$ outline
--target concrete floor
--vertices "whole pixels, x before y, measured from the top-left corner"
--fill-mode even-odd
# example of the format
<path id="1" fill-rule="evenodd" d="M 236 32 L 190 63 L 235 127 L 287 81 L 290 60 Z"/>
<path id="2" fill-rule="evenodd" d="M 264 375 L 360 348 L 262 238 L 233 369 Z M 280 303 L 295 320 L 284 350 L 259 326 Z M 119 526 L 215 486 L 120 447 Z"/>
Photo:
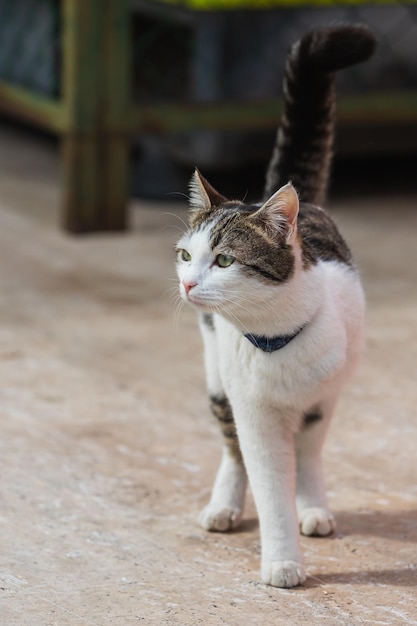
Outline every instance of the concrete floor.
<path id="1" fill-rule="evenodd" d="M 2 129 L 0 139 L 0 339 L 1 497 L 0 622 L 6 626 L 151 625 L 287 625 L 417 624 L 416 590 L 417 578 L 416 371 L 417 351 L 417 193 L 385 193 L 383 187 L 371 197 L 338 198 L 332 208 L 360 262 L 368 297 L 367 351 L 356 377 L 345 393 L 326 444 L 324 457 L 330 501 L 339 523 L 335 536 L 325 539 L 301 538 L 309 577 L 304 588 L 281 590 L 259 584 L 259 534 L 253 502 L 250 497 L 242 529 L 227 535 L 206 533 L 196 525 L 196 515 L 207 499 L 219 456 L 219 435 L 207 408 L 199 336 L 194 313 L 184 308 L 176 324 L 169 290 L 175 285 L 171 250 L 186 210 L 182 205 L 133 204 L 133 229 L 129 234 L 70 238 L 57 229 L 59 194 L 55 151 L 25 136 Z"/>

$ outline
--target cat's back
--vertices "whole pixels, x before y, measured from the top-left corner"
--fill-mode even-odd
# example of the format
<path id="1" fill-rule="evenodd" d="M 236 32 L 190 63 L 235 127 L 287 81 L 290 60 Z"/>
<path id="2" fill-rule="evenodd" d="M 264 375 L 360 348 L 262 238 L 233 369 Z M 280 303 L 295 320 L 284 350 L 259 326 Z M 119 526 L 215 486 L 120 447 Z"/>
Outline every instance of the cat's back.
<path id="1" fill-rule="evenodd" d="M 352 254 L 345 240 L 341 234 L 335 222 L 329 214 L 324 210 L 314 205 L 306 203 L 301 203 L 297 221 L 297 225 L 304 269 L 307 269 L 321 261 L 336 262 L 346 266 L 353 270 L 355 267 Z"/>

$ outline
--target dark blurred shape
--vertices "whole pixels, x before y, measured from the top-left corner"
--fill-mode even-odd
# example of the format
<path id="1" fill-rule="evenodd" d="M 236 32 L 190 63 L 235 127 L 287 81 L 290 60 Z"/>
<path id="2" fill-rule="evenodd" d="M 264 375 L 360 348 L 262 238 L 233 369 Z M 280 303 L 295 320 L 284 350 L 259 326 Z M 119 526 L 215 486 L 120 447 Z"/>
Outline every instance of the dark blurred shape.
<path id="1" fill-rule="evenodd" d="M 0 79 L 9 83 L 28 88 L 38 93 L 50 96 L 58 96 L 59 86 L 59 0 L 0 0 Z"/>
<path id="2" fill-rule="evenodd" d="M 366 3 L 349 6 L 338 3 L 329 7 L 302 7 L 261 10 L 218 12 L 190 12 L 140 0 L 136 0 L 134 19 L 134 91 L 136 102 L 145 104 L 174 101 L 192 103 L 257 102 L 280 97 L 285 60 L 289 47 L 307 31 L 320 25 L 341 22 L 367 24 L 378 37 L 378 50 L 372 59 L 360 66 L 345 70 L 338 78 L 340 113 L 336 144 L 338 153 L 348 155 L 408 154 L 417 151 L 417 101 L 414 95 L 417 87 L 417 5 L 392 3 L 382 5 Z M 196 165 L 205 170 L 232 169 L 268 160 L 276 127 L 270 123 L 268 128 L 254 130 L 243 126 L 237 130 L 197 130 L 161 135 L 137 136 L 134 181 L 135 192 L 141 195 L 162 195 L 176 184 L 184 191 L 184 171 Z M 379 110 L 381 101 L 385 101 L 383 117 Z M 410 120 L 410 109 L 416 111 Z M 276 123 L 280 117 L 277 109 Z"/>
<path id="3" fill-rule="evenodd" d="M 379 40 L 378 51 L 369 62 L 344 72 L 338 81 L 339 98 L 336 149 L 340 155 L 415 155 L 417 143 L 417 2 L 335 3 L 324 8 L 318 0 L 292 7 L 288 0 L 269 0 L 272 9 L 249 9 L 249 0 L 244 0 L 245 9 L 223 10 L 199 9 L 189 0 L 0 0 L 0 113 L 39 127 L 59 137 L 62 145 L 62 223 L 67 230 L 77 233 L 98 230 L 123 230 L 128 226 L 127 199 L 129 191 L 141 196 L 173 199 L 171 192 L 186 193 L 189 174 L 195 166 L 222 174 L 241 168 L 266 167 L 281 111 L 281 84 L 286 55 L 290 45 L 314 27 L 335 22 L 364 23 L 374 30 Z"/>

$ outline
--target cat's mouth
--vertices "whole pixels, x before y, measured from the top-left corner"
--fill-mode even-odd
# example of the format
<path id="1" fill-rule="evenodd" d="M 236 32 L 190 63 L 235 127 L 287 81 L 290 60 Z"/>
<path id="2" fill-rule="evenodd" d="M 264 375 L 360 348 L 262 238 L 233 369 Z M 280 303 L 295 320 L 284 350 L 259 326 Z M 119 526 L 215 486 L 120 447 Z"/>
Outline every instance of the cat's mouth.
<path id="1" fill-rule="evenodd" d="M 207 300 L 203 297 L 190 293 L 185 296 L 186 303 L 187 302 L 196 308 L 201 311 L 210 312 L 213 310 L 213 304 Z"/>
<path id="2" fill-rule="evenodd" d="M 208 311 L 210 308 L 209 304 L 205 301 L 198 298 L 198 297 L 191 294 L 188 294 L 186 298 L 187 302 L 191 304 L 199 309 Z"/>

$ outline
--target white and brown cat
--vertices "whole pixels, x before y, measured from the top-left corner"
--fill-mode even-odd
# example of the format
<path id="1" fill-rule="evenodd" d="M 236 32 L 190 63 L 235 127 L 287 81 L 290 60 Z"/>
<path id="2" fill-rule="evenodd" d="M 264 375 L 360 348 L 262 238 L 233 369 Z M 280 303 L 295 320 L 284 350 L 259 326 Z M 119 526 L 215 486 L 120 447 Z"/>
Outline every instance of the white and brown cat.
<path id="1" fill-rule="evenodd" d="M 330 216 L 319 205 L 324 201 L 331 160 L 335 104 L 334 71 L 368 59 L 375 47 L 374 35 L 364 26 L 341 25 L 315 30 L 296 43 L 289 52 L 284 79 L 284 111 L 267 177 L 264 200 L 256 205 L 224 198 L 196 171 L 191 182 L 190 227 L 177 244 L 177 268 L 181 296 L 200 312 L 208 388 L 212 409 L 222 428 L 224 439 L 223 455 L 210 500 L 198 519 L 207 530 L 224 531 L 237 527 L 242 518 L 246 487 L 249 479 L 259 517 L 262 549 L 261 577 L 265 583 L 279 587 L 293 587 L 303 582 L 306 576 L 299 541 L 299 530 L 306 535 L 329 535 L 336 525 L 327 503 L 321 468 L 321 447 L 340 392 L 357 363 L 363 341 L 364 295 L 351 253 Z"/>

